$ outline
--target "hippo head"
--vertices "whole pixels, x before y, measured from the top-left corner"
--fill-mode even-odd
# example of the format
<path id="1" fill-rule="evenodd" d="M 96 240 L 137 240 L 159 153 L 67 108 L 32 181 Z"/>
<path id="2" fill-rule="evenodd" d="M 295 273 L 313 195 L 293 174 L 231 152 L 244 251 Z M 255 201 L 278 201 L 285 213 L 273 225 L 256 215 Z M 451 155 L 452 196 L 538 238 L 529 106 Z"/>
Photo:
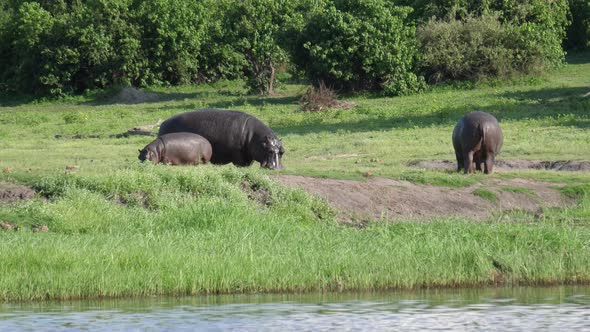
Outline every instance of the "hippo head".
<path id="1" fill-rule="evenodd" d="M 257 155 L 255 159 L 260 162 L 261 166 L 262 167 L 274 170 L 279 170 L 283 169 L 281 161 L 282 156 L 284 153 L 284 149 L 280 140 L 275 136 L 269 136 L 267 135 L 261 140 Z"/>
<path id="2" fill-rule="evenodd" d="M 139 153 L 138 159 L 142 162 L 145 162 L 146 159 L 151 161 L 154 162 L 158 162 L 158 160 L 156 152 L 151 149 L 147 147 L 139 151 L 138 149 Z"/>

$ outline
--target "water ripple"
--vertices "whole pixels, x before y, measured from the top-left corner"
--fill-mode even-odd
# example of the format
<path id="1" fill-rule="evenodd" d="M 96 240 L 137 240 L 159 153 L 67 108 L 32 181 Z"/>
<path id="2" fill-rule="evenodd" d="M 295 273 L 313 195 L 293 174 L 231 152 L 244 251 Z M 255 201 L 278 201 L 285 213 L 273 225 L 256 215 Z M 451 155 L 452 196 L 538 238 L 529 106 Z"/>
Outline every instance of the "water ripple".
<path id="1" fill-rule="evenodd" d="M 249 331 L 421 331 L 425 330 L 450 331 L 590 331 L 590 287 L 569 288 L 558 287 L 547 289 L 497 289 L 458 291 L 441 291 L 412 293 L 287 295 L 261 296 L 170 298 L 42 303 L 0 305 L 0 331 Z"/>

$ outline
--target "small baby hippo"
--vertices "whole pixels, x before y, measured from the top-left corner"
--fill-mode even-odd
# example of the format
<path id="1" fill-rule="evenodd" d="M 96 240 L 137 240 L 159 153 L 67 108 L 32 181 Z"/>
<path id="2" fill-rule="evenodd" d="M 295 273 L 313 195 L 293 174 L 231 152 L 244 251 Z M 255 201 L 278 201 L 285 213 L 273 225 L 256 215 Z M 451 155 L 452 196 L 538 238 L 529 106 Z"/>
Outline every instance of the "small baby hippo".
<path id="1" fill-rule="evenodd" d="M 162 135 L 147 145 L 141 150 L 139 150 L 139 158 L 143 163 L 146 159 L 156 163 L 162 163 L 175 165 L 186 164 L 193 164 L 208 163 L 212 155 L 212 148 L 210 142 L 202 136 L 196 134 L 185 132 L 179 132 Z"/>

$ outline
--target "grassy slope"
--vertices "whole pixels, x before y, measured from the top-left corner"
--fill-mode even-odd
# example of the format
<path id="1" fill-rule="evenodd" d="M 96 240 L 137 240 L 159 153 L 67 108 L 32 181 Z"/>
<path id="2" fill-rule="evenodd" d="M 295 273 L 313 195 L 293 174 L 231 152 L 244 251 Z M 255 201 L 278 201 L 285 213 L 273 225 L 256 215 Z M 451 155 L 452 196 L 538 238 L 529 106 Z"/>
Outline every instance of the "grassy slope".
<path id="1" fill-rule="evenodd" d="M 267 180 L 264 171 L 254 168 L 137 166 L 137 150 L 152 139 L 143 137 L 75 140 L 53 139 L 53 134 L 114 134 L 138 125 L 149 124 L 179 112 L 202 107 L 228 108 L 251 112 L 268 123 L 281 135 L 287 150 L 285 161 L 288 173 L 359 179 L 362 172 L 435 184 L 461 185 L 485 179 L 482 175 L 467 177 L 453 173 L 408 169 L 405 163 L 417 159 L 453 159 L 449 133 L 461 115 L 476 108 L 494 113 L 500 120 L 506 136 L 502 159 L 590 159 L 590 97 L 582 97 L 590 88 L 590 56 L 578 55 L 567 67 L 540 80 L 481 86 L 466 90 L 440 88 L 422 95 L 399 98 L 352 97 L 358 105 L 354 110 L 309 114 L 297 112 L 296 98 L 304 86 L 285 85 L 282 96 L 271 98 L 244 96 L 241 88 L 234 83 L 160 90 L 167 100 L 134 105 L 115 105 L 83 98 L 60 103 L 30 103 L 6 102 L 0 109 L 0 168 L 13 171 L 0 177 L 33 183 L 52 199 L 0 208 L 0 218 L 14 221 L 22 226 L 20 232 L 0 232 L 0 299 L 26 299 L 219 292 L 366 289 L 439 285 L 450 286 L 499 282 L 522 282 L 533 283 L 590 281 L 590 175 L 548 172 L 515 172 L 492 175 L 496 177 L 525 177 L 569 183 L 567 194 L 581 198 L 578 207 L 546 211 L 542 222 L 524 213 L 512 212 L 485 223 L 473 223 L 467 220 L 437 219 L 430 223 L 373 224 L 363 230 L 336 225 L 327 206 L 299 191 L 282 188 Z M 51 233 L 31 233 L 30 224 L 47 223 Z M 65 164 L 80 165 L 80 171 L 74 176 L 62 175 Z M 267 197 L 262 204 L 247 197 Z"/>

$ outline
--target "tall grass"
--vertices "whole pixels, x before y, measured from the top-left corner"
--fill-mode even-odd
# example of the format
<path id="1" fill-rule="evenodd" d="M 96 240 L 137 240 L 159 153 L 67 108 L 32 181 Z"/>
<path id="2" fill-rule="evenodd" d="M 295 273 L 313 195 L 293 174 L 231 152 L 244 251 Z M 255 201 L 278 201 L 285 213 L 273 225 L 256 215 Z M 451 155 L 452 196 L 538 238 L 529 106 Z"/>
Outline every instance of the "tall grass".
<path id="1" fill-rule="evenodd" d="M 458 286 L 502 283 L 515 284 L 534 284 L 590 281 L 590 228 L 569 221 L 568 210 L 560 210 L 545 221 L 534 223 L 475 223 L 460 219 L 436 219 L 428 223 L 402 222 L 393 224 L 376 223 L 362 229 L 339 225 L 327 204 L 300 191 L 280 187 L 257 170 L 207 167 L 170 169 L 163 166 L 147 166 L 117 171 L 109 175 L 84 177 L 64 175 L 45 178 L 34 184 L 50 201 L 38 200 L 2 210 L 0 217 L 15 220 L 20 226 L 19 232 L 0 232 L 0 297 L 4 300 L 59 299 L 72 298 L 258 292 L 293 292 Z M 253 199 L 252 188 L 268 193 L 267 205 Z M 30 226 L 37 223 L 47 224 L 51 232 L 33 233 Z"/>

